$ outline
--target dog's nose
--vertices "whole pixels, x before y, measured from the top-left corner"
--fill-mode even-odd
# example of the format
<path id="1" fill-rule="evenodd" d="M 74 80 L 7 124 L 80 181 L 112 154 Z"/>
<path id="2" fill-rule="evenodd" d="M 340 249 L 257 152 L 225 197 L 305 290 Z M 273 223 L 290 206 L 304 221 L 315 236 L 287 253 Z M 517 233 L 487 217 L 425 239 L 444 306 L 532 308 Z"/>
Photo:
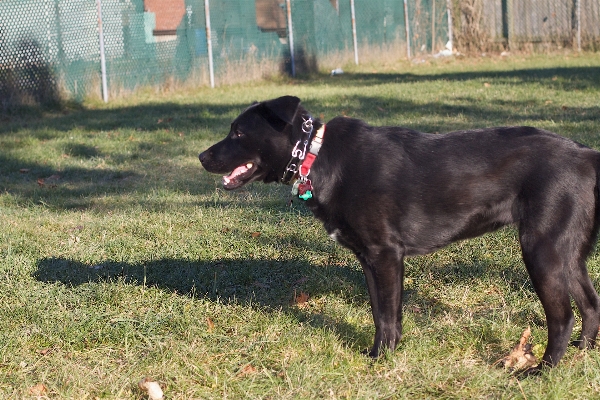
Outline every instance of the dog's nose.
<path id="1" fill-rule="evenodd" d="M 210 154 L 211 153 L 207 150 L 199 154 L 199 159 L 202 164 L 209 158 Z"/>

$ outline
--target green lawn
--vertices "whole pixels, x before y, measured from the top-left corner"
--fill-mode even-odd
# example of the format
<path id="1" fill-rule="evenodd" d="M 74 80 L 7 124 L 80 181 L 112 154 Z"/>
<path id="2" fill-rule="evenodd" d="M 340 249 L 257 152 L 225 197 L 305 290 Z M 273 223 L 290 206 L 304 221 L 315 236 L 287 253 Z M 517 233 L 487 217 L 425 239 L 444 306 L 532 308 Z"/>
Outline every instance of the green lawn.
<path id="1" fill-rule="evenodd" d="M 548 129 L 600 150 L 600 54 L 565 54 L 499 57 L 344 67 L 346 75 L 285 79 L 234 86 L 163 93 L 149 89 L 105 105 L 94 100 L 59 111 L 27 110 L 0 118 L 0 398 L 28 398 L 43 383 L 48 398 L 144 398 L 136 383 L 146 375 L 163 383 L 167 399 L 210 398 L 353 398 L 459 399 L 472 398 L 581 399 L 600 398 L 600 354 L 570 348 L 560 366 L 537 377 L 518 380 L 496 364 L 517 342 L 522 331 L 530 325 L 535 354 L 542 356 L 546 338 L 544 314 L 523 267 L 514 229 L 507 229 L 407 261 L 404 338 L 398 350 L 374 362 L 360 353 L 371 345 L 374 332 L 361 266 L 348 251 L 335 244 L 301 203 L 288 208 L 289 187 L 256 183 L 235 193 L 222 191 L 219 177 L 204 172 L 196 154 L 226 135 L 230 123 L 250 102 L 288 94 L 300 97 L 308 110 L 326 120 L 340 114 L 361 118 L 375 125 L 400 125 L 431 132 L 502 125 L 531 125 Z M 600 254 L 595 253 L 588 262 L 592 278 L 600 288 Z M 308 302 L 293 301 L 306 293 Z"/>

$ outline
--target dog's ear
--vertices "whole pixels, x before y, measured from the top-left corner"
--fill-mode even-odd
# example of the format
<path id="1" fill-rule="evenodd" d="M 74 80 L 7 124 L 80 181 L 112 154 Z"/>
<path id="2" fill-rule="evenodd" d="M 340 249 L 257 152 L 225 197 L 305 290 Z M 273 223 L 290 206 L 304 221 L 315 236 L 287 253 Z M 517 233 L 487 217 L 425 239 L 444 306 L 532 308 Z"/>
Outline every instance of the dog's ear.
<path id="1" fill-rule="evenodd" d="M 269 112 L 273 116 L 288 124 L 292 124 L 300 103 L 300 98 L 293 96 L 283 96 L 278 98 L 264 102 L 263 105 Z M 276 129 L 280 131 L 283 129 Z"/>

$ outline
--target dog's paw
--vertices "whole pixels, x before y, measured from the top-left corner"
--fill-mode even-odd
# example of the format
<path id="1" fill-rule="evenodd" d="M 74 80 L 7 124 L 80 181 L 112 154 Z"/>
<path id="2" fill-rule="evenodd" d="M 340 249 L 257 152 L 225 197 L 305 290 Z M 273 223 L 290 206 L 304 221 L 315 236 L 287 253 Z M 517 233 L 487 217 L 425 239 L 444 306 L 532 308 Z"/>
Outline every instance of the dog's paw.
<path id="1" fill-rule="evenodd" d="M 378 347 L 374 346 L 373 348 L 369 349 L 365 349 L 361 351 L 361 354 L 374 360 L 379 358 L 380 356 L 381 355 Z"/>

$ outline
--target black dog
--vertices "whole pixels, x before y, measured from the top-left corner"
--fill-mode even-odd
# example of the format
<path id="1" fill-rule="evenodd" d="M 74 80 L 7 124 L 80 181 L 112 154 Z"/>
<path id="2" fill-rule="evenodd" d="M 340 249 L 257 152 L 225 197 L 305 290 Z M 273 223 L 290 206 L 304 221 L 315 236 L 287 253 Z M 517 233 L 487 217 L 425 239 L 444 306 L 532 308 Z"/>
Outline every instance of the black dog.
<path id="1" fill-rule="evenodd" d="M 548 328 L 548 343 L 543 359 L 543 365 L 556 365 L 563 356 L 569 343 L 574 321 L 570 298 L 574 299 L 584 322 L 578 345 L 582 348 L 594 346 L 600 323 L 600 300 L 588 275 L 585 262 L 595 243 L 600 223 L 599 189 L 600 153 L 550 132 L 530 127 L 506 127 L 454 132 L 441 135 L 427 134 L 400 127 L 374 127 L 356 119 L 337 117 L 326 124 L 312 119 L 296 97 L 285 96 L 272 100 L 253 104 L 234 120 L 228 136 L 199 155 L 202 164 L 208 172 L 230 174 L 223 178 L 224 189 L 234 189 L 253 181 L 294 183 L 294 188 L 333 238 L 353 251 L 362 264 L 369 292 L 376 332 L 370 355 L 377 358 L 383 347 L 394 350 L 402 336 L 403 257 L 432 252 L 458 240 L 474 237 L 509 224 L 517 225 L 525 265 L 545 311 Z"/>

